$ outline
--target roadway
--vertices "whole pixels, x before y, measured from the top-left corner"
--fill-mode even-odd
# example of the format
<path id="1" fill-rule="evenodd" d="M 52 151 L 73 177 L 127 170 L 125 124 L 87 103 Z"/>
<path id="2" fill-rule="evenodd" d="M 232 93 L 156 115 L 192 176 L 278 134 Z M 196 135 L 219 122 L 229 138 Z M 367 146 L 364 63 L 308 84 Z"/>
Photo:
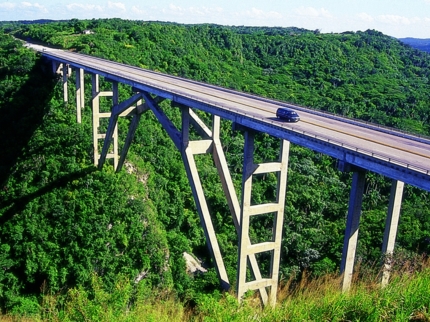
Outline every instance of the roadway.
<path id="1" fill-rule="evenodd" d="M 86 72 L 99 74 L 109 79 L 130 85 L 137 89 L 149 92 L 188 106 L 215 114 L 250 128 L 255 129 L 332 156 L 346 162 L 416 186 L 430 191 L 430 141 L 407 134 L 384 128 L 383 129 L 359 122 L 323 114 L 305 108 L 292 105 L 185 79 L 138 68 L 90 56 L 34 45 L 28 45 L 49 59 L 70 64 L 73 68 L 83 68 Z M 302 119 L 296 123 L 289 123 L 278 120 L 275 115 L 276 109 L 284 105 L 296 109 Z"/>

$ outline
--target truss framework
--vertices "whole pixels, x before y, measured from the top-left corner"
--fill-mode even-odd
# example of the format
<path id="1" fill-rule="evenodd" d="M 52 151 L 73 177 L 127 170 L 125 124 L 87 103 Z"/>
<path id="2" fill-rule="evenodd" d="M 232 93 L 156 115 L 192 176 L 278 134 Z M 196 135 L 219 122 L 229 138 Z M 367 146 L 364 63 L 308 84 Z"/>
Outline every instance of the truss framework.
<path id="1" fill-rule="evenodd" d="M 253 165 L 254 132 L 245 130 L 245 150 L 249 157 L 245 158 L 242 191 L 242 207 L 240 205 L 220 140 L 220 118 L 214 115 L 212 119 L 212 130 L 188 107 L 172 102 L 173 106 L 181 109 L 182 125 L 180 130 L 176 128 L 163 111 L 158 104 L 162 99 L 158 99 L 145 92 L 140 92 L 123 102 L 114 104 L 109 121 L 109 125 L 104 138 L 104 145 L 97 164 L 101 168 L 106 159 L 111 140 L 115 140 L 115 132 L 117 120 L 122 111 L 143 98 L 145 103 L 133 109 L 134 113 L 121 158 L 115 170 L 119 171 L 129 146 L 141 114 L 145 111 L 151 110 L 167 132 L 181 154 L 205 235 L 221 284 L 224 289 L 230 288 L 230 283 L 216 235 L 198 171 L 195 161 L 195 156 L 201 154 L 212 154 L 232 216 L 234 224 L 240 239 L 237 289 L 239 300 L 247 290 L 258 290 L 263 303 L 275 305 L 277 288 L 284 207 L 289 142 L 282 140 L 280 162 Z M 279 172 L 278 178 L 277 199 L 275 203 L 251 206 L 252 175 L 268 172 Z M 249 222 L 251 216 L 256 216 L 268 213 L 275 213 L 273 227 L 273 237 L 271 241 L 258 244 L 252 244 L 249 237 Z M 269 277 L 262 277 L 255 254 L 267 251 L 271 257 L 271 271 Z M 202 137 L 202 140 L 190 140 L 189 132 L 191 124 Z M 253 277 L 253 282 L 246 281 L 248 263 Z"/>
<path id="2" fill-rule="evenodd" d="M 237 278 L 237 294 L 239 301 L 248 290 L 258 290 L 263 304 L 275 305 L 277 289 L 287 175 L 289 147 L 291 143 L 281 139 L 279 161 L 262 164 L 254 164 L 253 158 L 255 130 L 243 128 L 245 139 L 241 198 L 239 202 L 220 140 L 220 117 L 212 115 L 212 130 L 190 108 L 172 101 L 172 107 L 181 108 L 182 122 L 180 131 L 169 119 L 158 104 L 165 98 L 153 97 L 150 93 L 135 91 L 134 95 L 123 102 L 119 102 L 118 93 L 118 82 L 112 81 L 112 91 L 101 91 L 99 87 L 99 75 L 91 73 L 92 97 L 94 164 L 101 169 L 108 158 L 113 160 L 115 170 L 120 172 L 143 112 L 151 110 L 170 137 L 181 154 L 208 244 L 223 289 L 231 288 L 208 207 L 204 194 L 194 157 L 200 154 L 211 154 L 217 169 L 239 239 Z M 339 170 L 354 172 L 352 181 L 341 266 L 343 277 L 342 287 L 345 292 L 349 289 L 352 279 L 365 178 L 365 171 L 344 163 Z M 399 181 L 393 180 L 382 249 L 382 254 L 391 255 L 394 249 L 404 183 Z M 275 171 L 279 175 L 275 202 L 267 204 L 253 205 L 251 201 L 252 181 L 253 176 Z M 274 216 L 271 240 L 259 243 L 252 243 L 249 236 L 250 222 L 252 217 L 264 215 L 270 213 Z M 81 111 L 84 107 L 84 69 L 76 68 L 76 95 L 77 123 L 81 122 Z M 61 75 L 64 94 L 64 102 L 68 103 L 68 79 L 72 71 L 69 65 L 56 61 L 52 61 L 53 72 Z M 118 153 L 118 132 L 117 123 L 119 116 L 132 115 L 126 139 L 120 155 Z M 262 276 L 256 254 L 268 253 L 270 257 L 270 269 L 267 276 Z M 383 286 L 387 284 L 390 274 L 391 264 L 388 256 L 383 265 L 381 280 Z M 112 99 L 112 107 L 110 111 L 100 112 L 100 97 L 108 97 Z M 190 125 L 200 134 L 202 140 L 191 140 L 189 135 Z M 100 133 L 101 121 L 108 118 L 108 125 L 105 133 Z M 101 139 L 103 143 L 102 151 L 98 152 Z"/>

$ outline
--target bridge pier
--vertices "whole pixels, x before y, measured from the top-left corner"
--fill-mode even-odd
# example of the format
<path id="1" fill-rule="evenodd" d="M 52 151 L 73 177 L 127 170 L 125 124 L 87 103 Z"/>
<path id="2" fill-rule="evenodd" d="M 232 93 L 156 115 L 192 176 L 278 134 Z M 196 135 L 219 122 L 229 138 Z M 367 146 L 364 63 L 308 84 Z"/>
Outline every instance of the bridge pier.
<path id="1" fill-rule="evenodd" d="M 84 70 L 80 68 L 78 68 L 74 71 L 76 71 L 76 86 L 75 84 L 76 90 L 75 94 L 76 100 L 76 107 L 77 123 L 81 123 L 82 122 L 82 118 L 81 114 L 85 104 L 84 80 Z"/>
<path id="2" fill-rule="evenodd" d="M 381 286 L 383 287 L 387 285 L 389 280 L 391 267 L 392 256 L 394 249 L 397 232 L 398 224 L 400 215 L 400 211 L 404 186 L 403 182 L 395 180 L 392 180 L 392 184 L 391 188 L 390 197 L 383 241 L 382 252 L 384 258 L 381 282 Z"/>
<path id="3" fill-rule="evenodd" d="M 340 271 L 343 275 L 342 290 L 347 291 L 350 289 L 353 273 L 358 237 L 359 225 L 361 214 L 362 197 L 364 192 L 365 176 L 366 172 L 362 169 L 345 164 L 342 164 L 340 169 L 344 171 L 353 171 L 353 178 L 352 182 L 344 240 L 342 259 Z M 392 185 L 390 195 L 382 247 L 382 254 L 385 258 L 382 264 L 381 287 L 387 285 L 390 276 L 391 264 L 391 259 L 394 249 L 400 213 L 404 183 L 396 180 L 392 180 Z"/>
<path id="4" fill-rule="evenodd" d="M 253 139 L 249 140 L 246 149 L 249 155 L 244 166 L 244 178 L 242 190 L 242 207 L 239 203 L 220 141 L 220 118 L 214 115 L 212 130 L 187 106 L 173 102 L 172 106 L 181 108 L 182 122 L 180 132 L 167 117 L 152 96 L 148 93 L 142 92 L 145 101 L 145 105 L 149 107 L 167 132 L 181 153 L 208 245 L 212 258 L 223 288 L 228 289 L 230 284 L 223 260 L 222 252 L 219 246 L 209 210 L 194 158 L 195 155 L 211 153 L 220 177 L 221 182 L 241 244 L 239 254 L 237 290 L 239 300 L 247 290 L 258 290 L 263 303 L 274 305 L 276 301 L 280 253 L 280 245 L 282 238 L 282 232 L 288 158 L 289 142 L 281 139 L 281 154 L 279 162 L 254 165 L 252 161 L 253 145 Z M 278 172 L 279 176 L 276 202 L 262 205 L 251 205 L 251 197 L 252 175 L 257 174 L 269 173 L 270 172 Z M 249 237 L 250 217 L 268 213 L 274 213 L 273 236 L 270 241 L 252 245 Z M 255 254 L 268 251 L 271 256 L 271 262 L 269 276 L 262 277 Z M 190 124 L 202 136 L 201 140 L 190 140 L 189 136 Z M 254 281 L 246 281 L 248 260 Z M 266 288 L 270 289 L 269 295 Z"/>
<path id="5" fill-rule="evenodd" d="M 132 116 L 132 120 L 128 131 L 120 157 L 117 168 L 116 167 L 116 172 L 120 171 L 123 165 L 130 146 L 132 142 L 135 132 L 140 121 L 141 115 L 150 108 L 144 103 L 142 103 L 142 99 L 140 95 L 136 101 L 134 96 L 131 102 L 127 102 L 123 107 L 119 106 L 115 114 L 119 114 L 119 116 L 125 116 L 131 114 Z M 134 104 L 136 104 L 136 107 L 130 106 Z M 100 166 L 101 165 L 104 161 L 100 162 Z"/>
<path id="6" fill-rule="evenodd" d="M 63 63 L 62 66 L 62 71 L 63 89 L 63 99 L 64 103 L 67 103 L 68 101 L 68 78 L 70 73 L 69 71 L 69 67 L 68 65 Z"/>
<path id="7" fill-rule="evenodd" d="M 364 190 L 365 178 L 366 173 L 363 169 L 354 168 L 348 211 L 346 225 L 342 258 L 340 270 L 343 277 L 342 290 L 345 291 L 349 290 L 351 284 L 353 272 L 356 250 L 358 238 L 359 224 L 361 213 L 362 199 Z"/>
<path id="8" fill-rule="evenodd" d="M 68 102 L 68 78 L 70 77 L 71 73 L 71 69 L 69 65 L 69 64 L 59 62 L 55 61 L 52 61 L 52 69 L 55 74 L 61 75 L 62 79 L 63 93 L 63 102 L 66 103 Z"/>

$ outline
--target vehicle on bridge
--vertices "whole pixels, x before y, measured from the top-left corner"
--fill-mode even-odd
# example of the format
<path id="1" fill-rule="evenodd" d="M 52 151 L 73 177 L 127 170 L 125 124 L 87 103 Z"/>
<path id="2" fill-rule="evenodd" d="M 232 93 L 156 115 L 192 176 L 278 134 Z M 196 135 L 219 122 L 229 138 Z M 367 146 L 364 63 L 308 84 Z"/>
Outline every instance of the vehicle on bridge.
<path id="1" fill-rule="evenodd" d="M 299 115 L 293 110 L 286 108 L 278 108 L 276 112 L 276 116 L 279 118 L 288 122 L 298 122 L 300 119 Z"/>

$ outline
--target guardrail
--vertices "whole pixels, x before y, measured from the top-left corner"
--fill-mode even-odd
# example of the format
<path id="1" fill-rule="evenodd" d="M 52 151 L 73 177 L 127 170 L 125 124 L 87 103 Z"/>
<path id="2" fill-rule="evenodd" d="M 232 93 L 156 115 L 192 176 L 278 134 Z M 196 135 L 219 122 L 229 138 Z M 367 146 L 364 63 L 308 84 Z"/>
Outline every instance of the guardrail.
<path id="1" fill-rule="evenodd" d="M 231 93 L 243 95 L 242 96 L 270 103 L 274 103 L 280 106 L 300 110 L 312 114 L 354 125 L 364 127 L 375 130 L 388 134 L 405 138 L 423 143 L 430 144 L 430 136 L 409 132 L 375 123 L 352 118 L 347 116 L 339 115 L 331 112 L 323 111 L 314 108 L 301 106 L 299 105 L 273 99 L 267 98 L 236 90 L 229 89 L 222 87 L 210 84 L 200 82 L 179 77 L 178 76 L 168 75 L 154 71 L 149 70 L 145 70 L 145 72 L 152 73 L 158 75 L 167 76 L 170 78 L 176 79 L 194 84 L 203 85 L 206 87 L 215 89 Z M 141 70 L 141 68 L 116 62 L 113 63 L 124 66 L 130 67 L 133 69 Z M 104 60 L 104 59 L 96 57 L 99 59 Z"/>
<path id="2" fill-rule="evenodd" d="M 423 135 L 421 134 L 411 133 L 398 129 L 370 122 L 352 118 L 347 116 L 342 116 L 331 112 L 323 111 L 314 108 L 301 106 L 299 105 L 273 99 L 266 98 L 254 95 L 249 93 L 232 90 L 209 84 L 204 84 L 205 86 L 225 91 L 226 92 L 239 94 L 243 96 L 270 103 L 274 103 L 280 106 L 294 109 L 308 113 L 320 116 L 350 124 L 355 125 L 382 132 L 388 134 L 405 138 L 422 143 L 430 144 L 430 136 Z M 202 84 L 202 83 L 190 80 L 187 81 L 198 84 Z M 171 76 L 183 80 L 187 79 Z"/>

